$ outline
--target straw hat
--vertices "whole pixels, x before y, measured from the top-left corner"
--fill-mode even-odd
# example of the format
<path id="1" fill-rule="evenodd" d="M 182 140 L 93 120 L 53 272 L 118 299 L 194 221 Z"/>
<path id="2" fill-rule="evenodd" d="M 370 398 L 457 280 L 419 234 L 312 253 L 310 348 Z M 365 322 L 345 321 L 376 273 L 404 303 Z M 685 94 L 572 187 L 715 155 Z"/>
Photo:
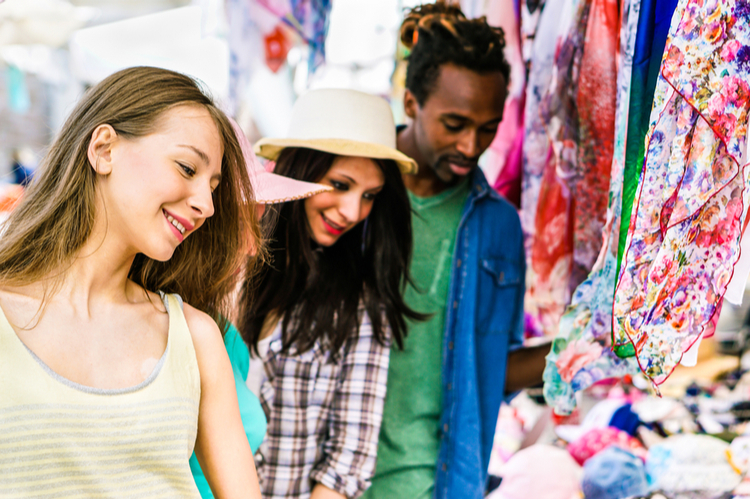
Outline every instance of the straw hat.
<path id="1" fill-rule="evenodd" d="M 265 204 L 273 204 L 305 198 L 326 191 L 331 191 L 332 187 L 319 184 L 306 182 L 275 174 L 266 170 L 259 162 L 246 135 L 235 121 L 229 118 L 240 144 L 253 188 L 256 203 Z"/>
<path id="2" fill-rule="evenodd" d="M 416 173 L 417 167 L 416 162 L 396 149 L 396 130 L 391 109 L 384 99 L 368 94 L 352 90 L 342 89 L 320 89 L 310 91 L 298 98 L 293 108 L 291 123 L 285 138 L 263 138 L 255 144 L 255 152 L 260 156 L 275 160 L 283 149 L 289 147 L 297 147 L 313 149 L 339 155 L 394 160 L 403 173 Z"/>

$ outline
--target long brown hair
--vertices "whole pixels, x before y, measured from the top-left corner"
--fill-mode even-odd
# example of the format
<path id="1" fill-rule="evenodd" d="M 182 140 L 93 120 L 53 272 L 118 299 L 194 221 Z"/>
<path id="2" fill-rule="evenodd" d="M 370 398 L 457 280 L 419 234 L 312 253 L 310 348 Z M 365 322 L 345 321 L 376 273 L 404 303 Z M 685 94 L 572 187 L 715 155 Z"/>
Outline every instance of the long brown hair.
<path id="1" fill-rule="evenodd" d="M 210 314 L 225 331 L 229 308 L 227 297 L 239 277 L 236 271 L 243 264 L 247 238 L 254 238 L 257 247 L 262 242 L 253 203 L 254 197 L 240 146 L 228 119 L 193 79 L 180 73 L 152 67 L 134 67 L 117 72 L 90 89 L 71 113 L 41 164 L 21 202 L 10 215 L 0 242 L 0 283 L 17 287 L 45 279 L 53 291 L 91 234 L 95 218 L 96 174 L 87 157 L 87 151 L 92 134 L 97 126 L 108 123 L 120 135 L 127 138 L 141 137 L 154 132 L 163 113 L 178 105 L 196 105 L 204 107 L 214 120 L 222 140 L 223 152 L 220 183 L 213 193 L 214 215 L 206 220 L 202 227 L 178 246 L 170 260 L 160 263 L 141 254 L 136 256 L 128 277 L 147 290 L 180 294 L 187 303 Z M 250 259 L 244 272 L 252 274 L 254 261 Z"/>

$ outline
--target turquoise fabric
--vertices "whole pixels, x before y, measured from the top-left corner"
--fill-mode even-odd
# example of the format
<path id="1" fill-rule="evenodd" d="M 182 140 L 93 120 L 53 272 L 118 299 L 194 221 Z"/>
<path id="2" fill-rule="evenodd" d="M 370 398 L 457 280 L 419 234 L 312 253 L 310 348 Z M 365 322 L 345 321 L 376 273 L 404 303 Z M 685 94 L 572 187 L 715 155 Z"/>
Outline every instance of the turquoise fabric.
<path id="1" fill-rule="evenodd" d="M 263 440 L 266 432 L 267 422 L 265 415 L 259 400 L 246 385 L 246 378 L 248 373 L 250 360 L 249 349 L 234 326 L 231 325 L 223 340 L 233 368 L 237 395 L 242 422 L 252 451 L 256 452 Z M 202 498 L 207 499 L 213 499 L 214 497 L 194 453 L 190 459 L 190 466 L 197 486 Z"/>

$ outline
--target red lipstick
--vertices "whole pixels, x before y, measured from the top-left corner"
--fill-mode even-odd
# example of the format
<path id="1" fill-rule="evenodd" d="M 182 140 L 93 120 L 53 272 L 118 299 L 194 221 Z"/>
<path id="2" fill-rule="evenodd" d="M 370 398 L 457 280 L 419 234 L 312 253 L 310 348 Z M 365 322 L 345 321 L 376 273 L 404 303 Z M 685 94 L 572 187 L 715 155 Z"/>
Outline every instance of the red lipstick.
<path id="1" fill-rule="evenodd" d="M 337 236 L 343 233 L 345 229 L 341 228 L 337 228 L 332 226 L 325 217 L 321 214 L 322 221 L 324 226 L 328 232 L 330 232 L 332 235 Z"/>

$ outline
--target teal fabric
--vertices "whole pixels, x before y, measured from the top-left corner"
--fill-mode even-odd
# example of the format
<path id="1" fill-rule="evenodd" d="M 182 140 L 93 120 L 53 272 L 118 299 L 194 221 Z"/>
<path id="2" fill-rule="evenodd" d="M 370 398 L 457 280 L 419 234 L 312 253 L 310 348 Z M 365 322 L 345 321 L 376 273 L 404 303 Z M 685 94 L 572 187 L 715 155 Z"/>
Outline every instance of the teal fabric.
<path id="1" fill-rule="evenodd" d="M 231 325 L 223 340 L 233 368 L 237 395 L 242 422 L 252 451 L 256 452 L 263 440 L 266 432 L 267 422 L 265 415 L 259 400 L 246 385 L 246 378 L 248 373 L 250 360 L 249 349 L 234 326 Z M 213 499 L 214 497 L 194 453 L 190 459 L 190 465 L 197 487 L 203 499 Z"/>

